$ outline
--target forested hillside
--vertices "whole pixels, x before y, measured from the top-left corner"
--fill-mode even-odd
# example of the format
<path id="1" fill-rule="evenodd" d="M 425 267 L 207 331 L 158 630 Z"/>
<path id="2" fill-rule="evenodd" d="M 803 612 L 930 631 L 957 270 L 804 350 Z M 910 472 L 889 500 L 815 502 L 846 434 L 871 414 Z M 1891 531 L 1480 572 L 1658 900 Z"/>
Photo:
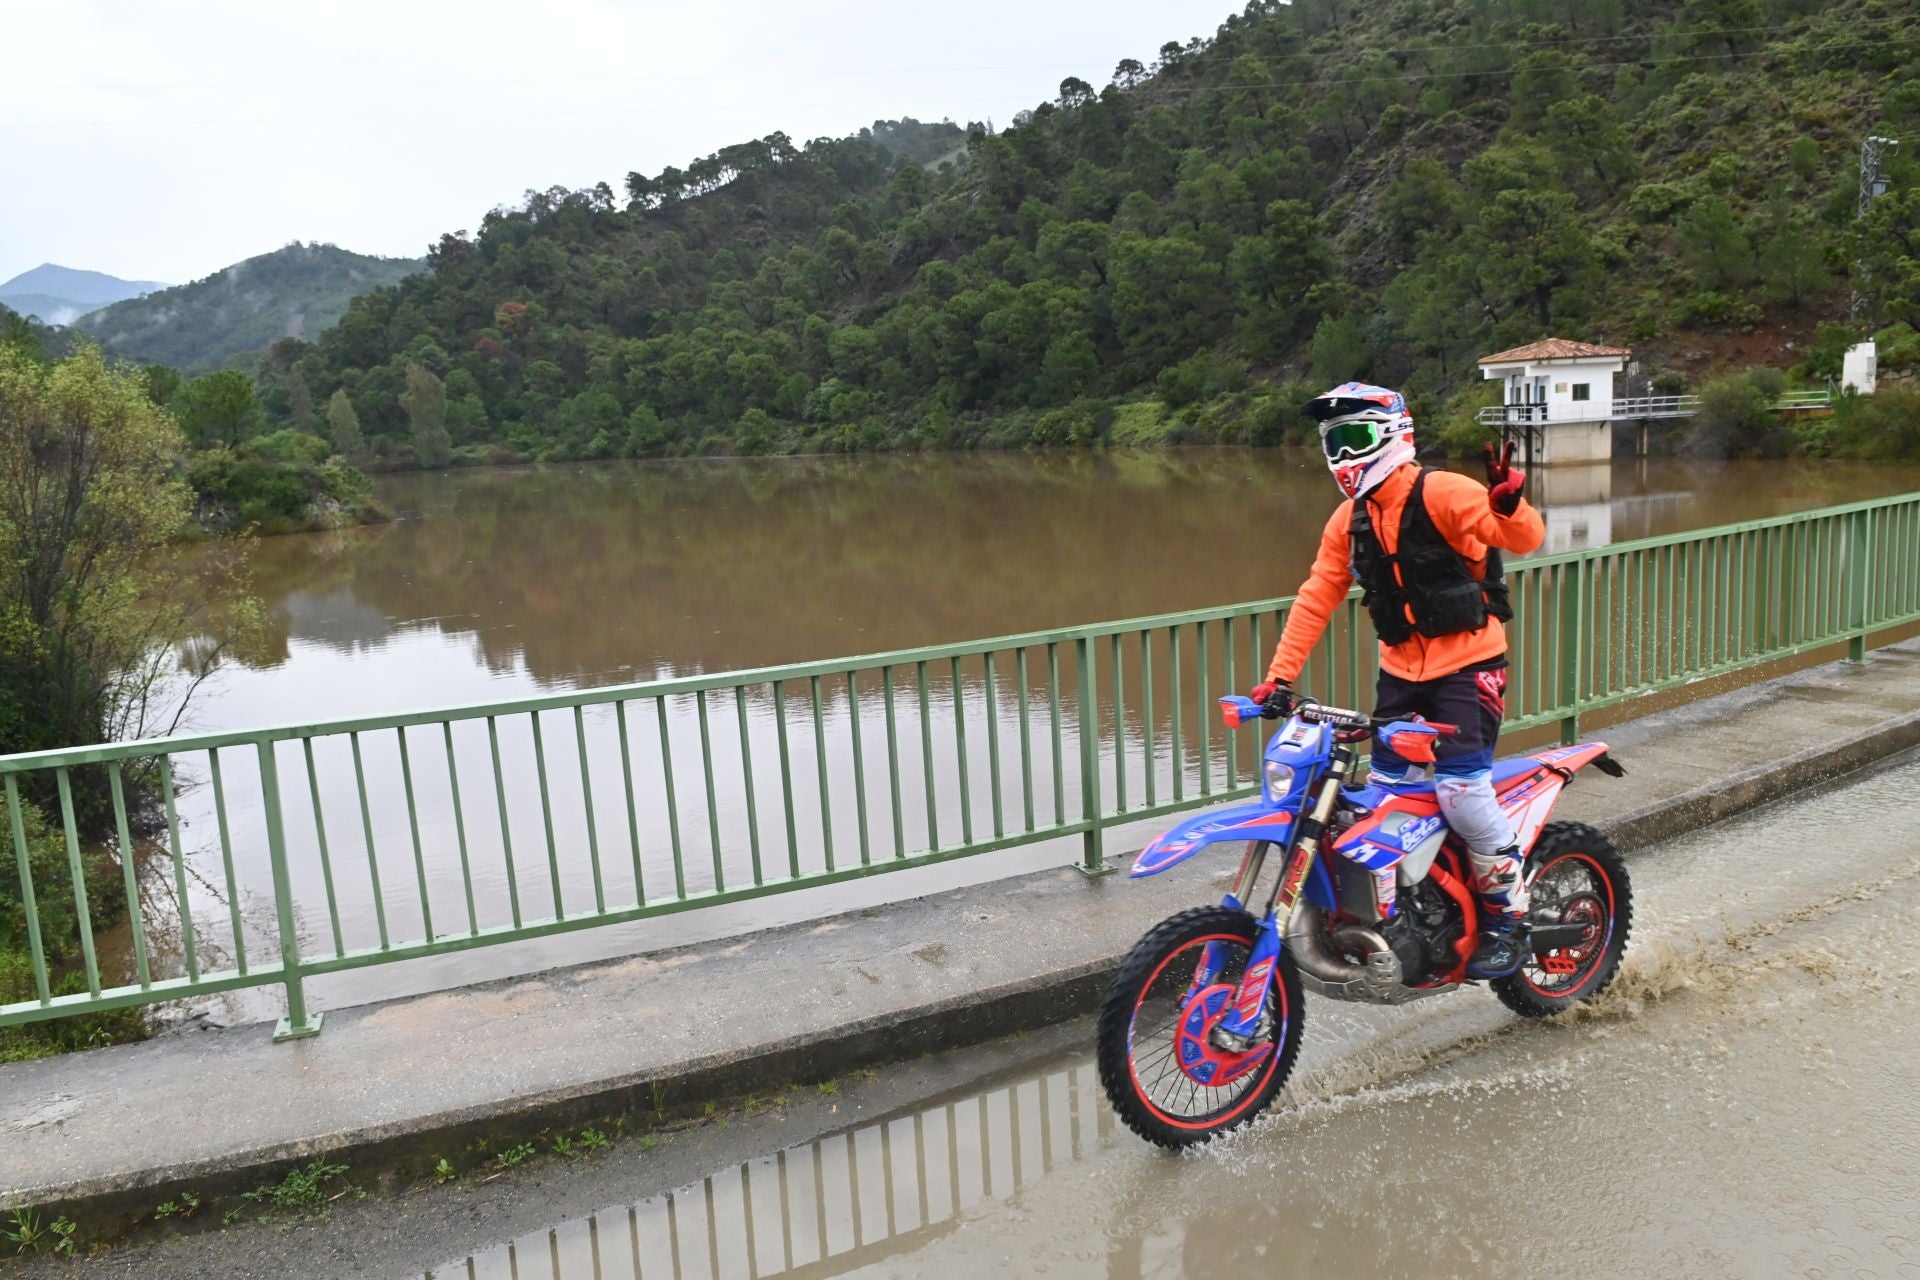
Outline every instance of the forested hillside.
<path id="1" fill-rule="evenodd" d="M 239 262 L 200 280 L 108 306 L 79 318 L 75 327 L 97 340 L 109 353 L 146 363 L 165 364 L 190 371 L 218 368 L 240 356 L 261 353 L 278 338 L 314 336 L 341 318 L 352 296 L 393 284 L 422 268 L 420 261 L 361 255 L 327 244 L 296 244 Z"/>
<path id="2" fill-rule="evenodd" d="M 1272 440 L 1291 429 L 1302 390 L 1357 376 L 1403 385 L 1429 421 L 1480 402 L 1474 356 L 1550 334 L 1631 345 L 1669 383 L 1724 363 L 1796 365 L 1804 378 L 1837 372 L 1853 282 L 1867 291 L 1866 327 L 1883 327 L 1883 367 L 1914 360 L 1920 304 L 1920 194 L 1910 145 L 1869 219 L 1855 222 L 1856 150 L 1867 129 L 1898 134 L 1920 124 L 1912 7 L 1882 0 L 1259 0 L 1204 39 L 1121 62 L 1104 87 L 1073 77 L 1001 133 L 972 125 L 962 163 L 926 167 L 937 145 L 898 155 L 877 134 L 797 145 L 778 133 L 675 169 L 581 191 L 549 190 L 439 240 L 426 272 L 361 298 L 315 343 L 279 343 L 261 374 L 268 405 L 343 405 L 360 455 L 389 465 L 493 456 L 566 457 L 1083 441 Z"/>
<path id="3" fill-rule="evenodd" d="M 33 317 L 16 311 L 4 303 L 0 303 L 0 347 L 22 346 L 31 348 L 53 358 L 65 355 L 70 345 L 70 330 L 44 325 Z"/>

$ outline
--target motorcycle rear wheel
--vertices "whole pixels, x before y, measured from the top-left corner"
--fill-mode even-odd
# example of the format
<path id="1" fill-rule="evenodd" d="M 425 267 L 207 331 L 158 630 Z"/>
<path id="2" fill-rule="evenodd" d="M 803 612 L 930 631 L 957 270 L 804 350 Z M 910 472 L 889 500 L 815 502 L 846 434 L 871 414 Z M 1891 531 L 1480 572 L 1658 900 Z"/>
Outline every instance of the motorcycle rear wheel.
<path id="1" fill-rule="evenodd" d="M 1528 859 L 1526 871 L 1534 913 L 1548 907 L 1567 919 L 1590 924 L 1590 941 L 1577 948 L 1558 949 L 1549 956 L 1530 955 L 1517 972 L 1489 983 L 1494 992 L 1511 1010 L 1525 1017 L 1546 1018 L 1598 997 L 1616 977 L 1631 931 L 1633 908 L 1631 883 L 1624 860 L 1603 832 L 1581 823 L 1561 822 L 1547 824 Z"/>
<path id="2" fill-rule="evenodd" d="M 1118 1117 L 1141 1138 L 1171 1150 L 1202 1143 L 1249 1121 L 1269 1105 L 1292 1071 L 1302 1038 L 1304 999 L 1298 970 L 1284 949 L 1275 960 L 1268 1034 L 1240 1055 L 1221 1054 L 1216 1066 L 1228 1083 L 1217 1087 L 1202 1082 L 1181 1054 L 1201 1046 L 1214 1057 L 1210 1034 L 1195 1040 L 1188 1024 L 1217 1021 L 1223 986 L 1238 983 L 1255 944 L 1258 924 L 1247 912 L 1209 906 L 1181 912 L 1157 925 L 1134 946 L 1118 970 L 1101 1007 L 1096 1036 L 1097 1062 L 1102 1083 Z M 1193 979 L 1209 943 L 1218 943 L 1219 967 L 1199 994 L 1193 992 Z"/>

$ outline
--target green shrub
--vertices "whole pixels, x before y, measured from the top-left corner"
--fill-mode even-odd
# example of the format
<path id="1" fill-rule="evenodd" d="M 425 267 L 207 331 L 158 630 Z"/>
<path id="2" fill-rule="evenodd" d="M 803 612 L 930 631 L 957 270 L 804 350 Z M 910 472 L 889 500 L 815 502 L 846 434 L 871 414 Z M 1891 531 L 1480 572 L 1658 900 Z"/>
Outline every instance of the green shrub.
<path id="1" fill-rule="evenodd" d="M 1114 406 L 1110 437 L 1114 444 L 1125 446 L 1143 446 L 1164 443 L 1167 423 L 1164 403 L 1157 400 L 1141 400 Z"/>
<path id="2" fill-rule="evenodd" d="M 333 452 L 328 442 L 316 435 L 289 429 L 282 429 L 269 435 L 254 438 L 244 446 L 245 451 L 257 454 L 271 462 L 306 467 L 317 466 Z"/>
<path id="3" fill-rule="evenodd" d="M 1806 349 L 1801 361 L 1794 369 L 1795 376 L 1805 381 L 1815 381 L 1838 377 L 1843 373 L 1844 352 L 1857 340 L 1857 332 L 1850 324 L 1836 322 L 1823 322 L 1817 325 L 1815 342 Z"/>
<path id="4" fill-rule="evenodd" d="M 1900 384 L 1884 385 L 1871 397 L 1845 393 L 1836 404 L 1830 435 L 1834 454 L 1873 461 L 1920 460 L 1920 387 Z"/>
<path id="5" fill-rule="evenodd" d="M 320 467 L 319 476 L 322 489 L 329 496 L 344 506 L 352 507 L 368 503 L 372 497 L 372 487 L 367 477 L 356 468 L 338 462 L 330 462 Z"/>
<path id="6" fill-rule="evenodd" d="M 1901 321 L 1884 328 L 1875 335 L 1878 366 L 1883 371 L 1902 371 L 1920 367 L 1920 336 L 1909 323 Z"/>
<path id="7" fill-rule="evenodd" d="M 1734 317 L 1735 305 L 1733 299 L 1726 294 L 1715 291 L 1702 291 L 1691 296 L 1682 303 L 1679 317 L 1683 325 L 1703 327 L 1718 327 L 1728 324 Z"/>
<path id="8" fill-rule="evenodd" d="M 81 952 L 77 906 L 64 838 L 35 806 L 23 802 L 21 816 L 34 892 L 36 918 L 52 996 L 86 992 L 85 973 L 68 966 Z M 0 1062 L 20 1060 L 145 1037 L 144 1018 L 138 1009 L 129 1009 L 0 1029 Z M 39 997 L 31 957 L 25 904 L 17 876 L 0 874 L 0 1004 L 18 1003 Z M 128 909 L 118 865 L 103 855 L 81 859 L 91 922 L 97 933 L 124 918 Z M 0 831 L 10 832 L 12 819 L 4 801 L 0 801 Z"/>
<path id="9" fill-rule="evenodd" d="M 1692 202 L 1695 194 L 1690 187 L 1681 183 L 1663 182 L 1648 182 L 1637 187 L 1628 200 L 1629 211 L 1638 222 L 1649 225 L 1668 221 Z"/>
<path id="10" fill-rule="evenodd" d="M 355 515 L 374 511 L 370 483 L 359 470 L 341 461 L 327 460 L 323 447 L 320 461 L 279 461 L 253 446 L 276 439 L 265 436 L 243 450 L 212 449 L 193 456 L 187 477 L 203 521 L 274 533 L 309 527 L 314 500 L 328 497 Z M 276 446 L 280 451 L 311 456 L 313 451 L 306 441 L 320 443 L 317 438 L 285 430 L 275 435 L 284 438 Z"/>
<path id="11" fill-rule="evenodd" d="M 1180 408 L 1200 401 L 1243 390 L 1247 384 L 1247 368 L 1244 362 L 1223 357 L 1209 351 L 1203 351 L 1162 370 L 1156 380 L 1156 389 L 1162 401 L 1172 408 Z"/>
<path id="12" fill-rule="evenodd" d="M 21 815 L 40 935 L 49 963 L 57 963 L 79 953 L 78 916 L 64 835 L 32 804 L 22 800 Z M 96 928 L 113 923 L 125 914 L 124 889 L 116 867 L 101 857 L 81 859 L 92 920 Z M 11 866 L 0 878 L 0 951 L 16 950 L 24 954 L 28 943 L 27 918 L 22 890 Z M 5 801 L 0 799 L 0 830 L 10 848 L 12 819 Z"/>
<path id="13" fill-rule="evenodd" d="M 1783 457 L 1795 440 L 1791 429 L 1769 406 L 1786 382 L 1775 370 L 1758 369 L 1714 378 L 1701 387 L 1699 412 L 1686 422 L 1679 443 L 1680 452 L 1697 457 Z"/>
<path id="14" fill-rule="evenodd" d="M 1033 443 L 1044 445 L 1080 445 L 1092 443 L 1099 435 L 1095 401 L 1077 401 L 1071 405 L 1044 413 L 1032 425 L 1030 438 Z"/>
<path id="15" fill-rule="evenodd" d="M 1279 395 L 1269 395 L 1256 402 L 1247 420 L 1247 440 L 1249 444 L 1262 447 L 1284 444 L 1295 425 L 1301 418 L 1298 406 L 1286 402 Z"/>

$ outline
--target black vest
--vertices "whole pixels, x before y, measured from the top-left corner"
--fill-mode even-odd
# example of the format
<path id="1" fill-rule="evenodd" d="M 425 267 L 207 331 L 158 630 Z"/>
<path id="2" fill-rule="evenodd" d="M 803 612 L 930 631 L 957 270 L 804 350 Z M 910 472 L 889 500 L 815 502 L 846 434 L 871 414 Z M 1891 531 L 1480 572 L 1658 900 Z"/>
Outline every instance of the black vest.
<path id="1" fill-rule="evenodd" d="M 1484 579 L 1475 579 L 1466 560 L 1437 529 L 1424 502 L 1424 483 L 1432 469 L 1423 467 L 1402 510 L 1395 554 L 1388 555 L 1379 541 L 1365 497 L 1354 500 L 1350 530 L 1352 564 L 1379 639 L 1390 646 L 1404 643 L 1416 633 L 1430 638 L 1481 629 L 1490 616 L 1505 621 L 1512 618 L 1500 550 L 1488 548 Z M 1407 622 L 1409 606 L 1414 622 Z"/>

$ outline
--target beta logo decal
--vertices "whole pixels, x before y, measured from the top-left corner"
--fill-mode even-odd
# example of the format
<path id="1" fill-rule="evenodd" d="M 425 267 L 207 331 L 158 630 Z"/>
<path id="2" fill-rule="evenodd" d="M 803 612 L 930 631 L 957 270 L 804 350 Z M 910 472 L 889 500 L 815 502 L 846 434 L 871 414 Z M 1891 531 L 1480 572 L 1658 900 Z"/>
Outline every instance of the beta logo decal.
<path id="1" fill-rule="evenodd" d="M 1444 817 L 1437 815 L 1411 821 L 1402 826 L 1399 833 L 1399 840 L 1404 850 L 1411 851 L 1428 838 L 1444 824 Z"/>

